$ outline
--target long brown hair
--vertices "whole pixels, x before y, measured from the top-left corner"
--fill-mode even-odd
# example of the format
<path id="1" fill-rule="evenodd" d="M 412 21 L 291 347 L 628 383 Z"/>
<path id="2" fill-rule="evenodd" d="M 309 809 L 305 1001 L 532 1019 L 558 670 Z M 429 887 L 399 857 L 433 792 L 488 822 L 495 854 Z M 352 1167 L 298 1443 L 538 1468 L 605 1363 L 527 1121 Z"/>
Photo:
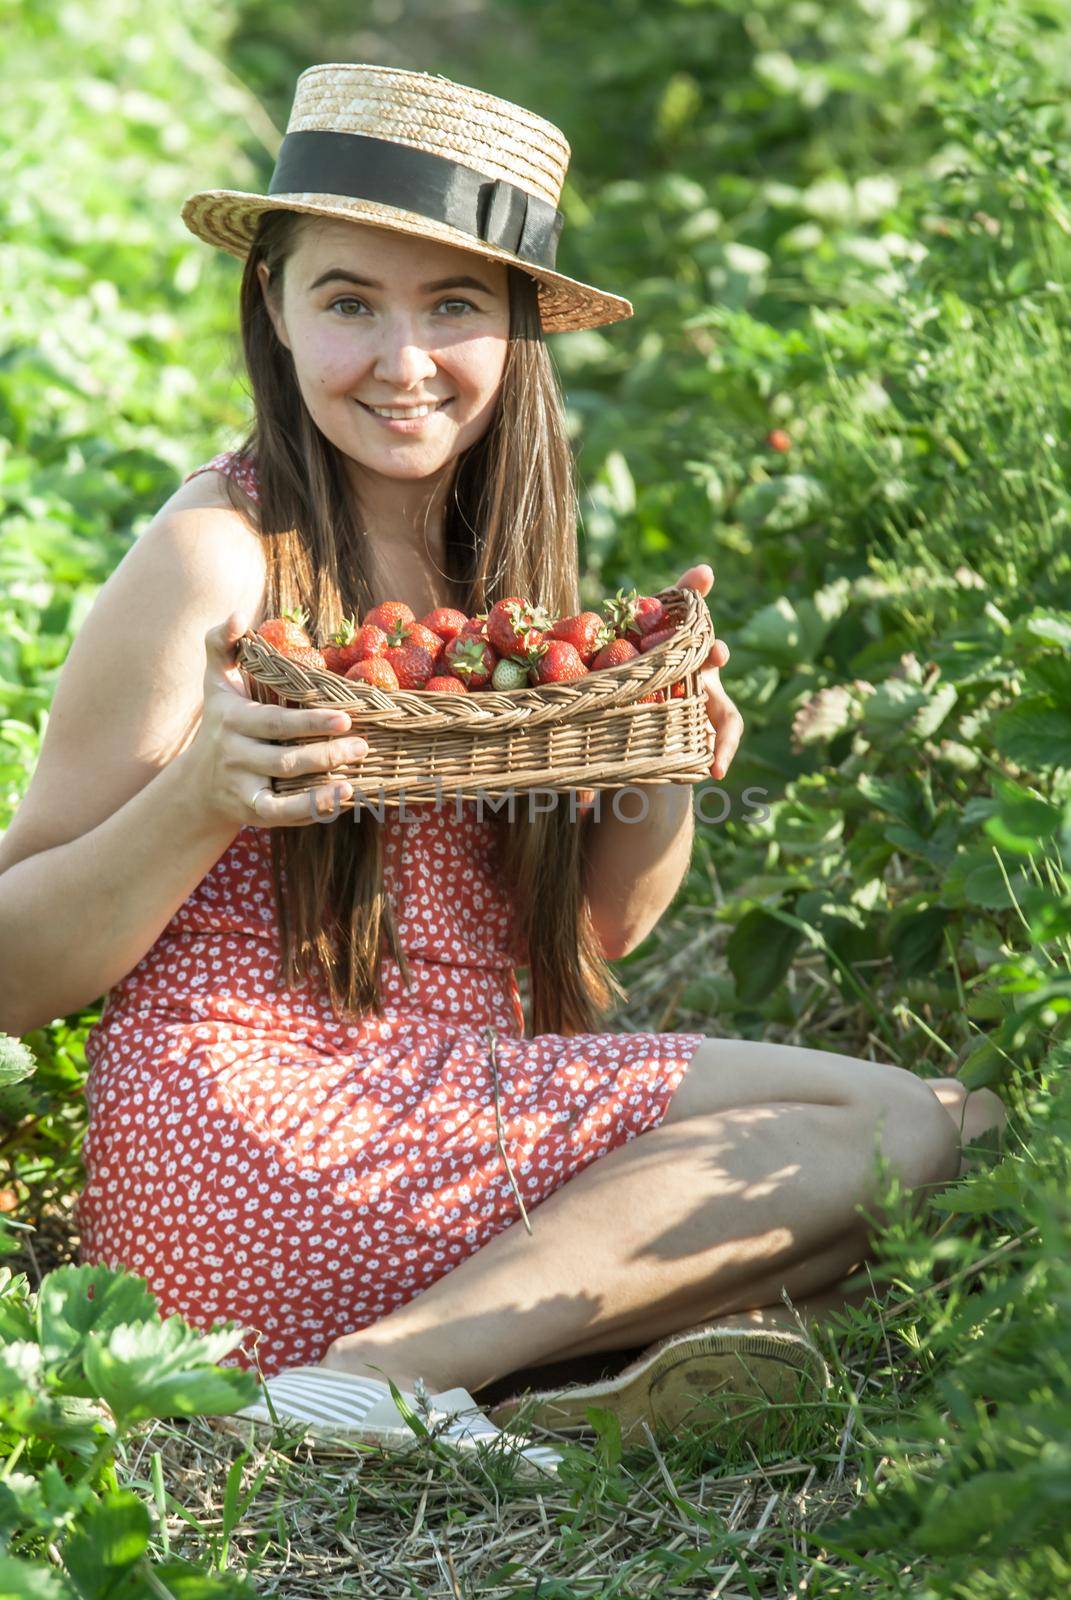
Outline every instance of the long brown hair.
<path id="1" fill-rule="evenodd" d="M 535 279 L 508 264 L 510 319 L 508 348 L 497 403 L 485 434 L 458 457 L 444 515 L 447 572 L 458 606 L 470 615 L 509 595 L 525 595 L 561 616 L 579 610 L 576 482 L 560 390 L 540 323 Z M 313 639 L 326 643 L 345 616 L 362 615 L 384 595 L 373 595 L 362 551 L 360 507 L 338 451 L 313 423 L 299 391 L 291 353 L 277 336 L 259 283 L 258 263 L 265 262 L 280 305 L 286 263 L 297 247 L 305 215 L 280 210 L 262 215 L 245 267 L 240 294 L 241 334 L 255 417 L 240 449 L 255 460 L 259 498 L 256 507 L 229 478 L 227 496 L 261 536 L 267 561 L 267 615 L 298 604 L 307 608 Z M 335 1016 L 380 1014 L 380 961 L 387 945 L 407 984 L 411 978 L 382 876 L 381 822 L 365 808 L 343 824 L 271 829 L 271 855 L 284 984 L 321 976 Z M 488 811 L 499 840 L 498 870 L 511 891 L 518 951 L 527 948 L 533 1033 L 595 1031 L 613 999 L 626 995 L 605 960 L 587 910 L 584 889 L 590 822 L 574 818 L 566 795 L 551 810 L 531 815 L 522 794 L 513 813 Z"/>

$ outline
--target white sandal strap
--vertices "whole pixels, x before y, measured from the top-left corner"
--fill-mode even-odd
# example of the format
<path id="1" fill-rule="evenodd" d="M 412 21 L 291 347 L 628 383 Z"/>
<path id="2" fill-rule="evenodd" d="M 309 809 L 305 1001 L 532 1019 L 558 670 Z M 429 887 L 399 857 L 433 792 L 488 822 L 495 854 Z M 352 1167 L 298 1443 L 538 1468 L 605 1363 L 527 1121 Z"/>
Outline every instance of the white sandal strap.
<path id="1" fill-rule="evenodd" d="M 399 1429 L 408 1426 L 386 1381 L 315 1365 L 286 1370 L 267 1379 L 264 1385 L 281 1422 L 294 1421 L 344 1429 L 377 1428 Z M 492 1441 L 503 1434 L 465 1388 L 457 1387 L 444 1391 L 429 1393 L 430 1417 L 424 1416 L 414 1392 L 398 1390 L 417 1416 L 444 1442 L 463 1445 L 478 1440 Z M 558 1452 L 546 1446 L 528 1446 L 517 1453 L 552 1472 L 562 1460 Z M 272 1419 L 265 1400 L 258 1399 L 235 1414 L 268 1424 Z"/>

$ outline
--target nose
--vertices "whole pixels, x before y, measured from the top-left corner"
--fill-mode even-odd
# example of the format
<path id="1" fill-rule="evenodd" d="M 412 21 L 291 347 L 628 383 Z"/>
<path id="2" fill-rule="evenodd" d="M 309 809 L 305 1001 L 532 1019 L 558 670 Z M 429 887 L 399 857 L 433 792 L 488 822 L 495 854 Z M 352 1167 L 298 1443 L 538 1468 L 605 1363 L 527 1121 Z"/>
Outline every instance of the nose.
<path id="1" fill-rule="evenodd" d="M 423 346 L 408 319 L 387 319 L 382 326 L 380 345 L 373 371 L 375 376 L 386 386 L 403 389 L 416 387 L 436 371 L 436 363 L 427 349 Z"/>

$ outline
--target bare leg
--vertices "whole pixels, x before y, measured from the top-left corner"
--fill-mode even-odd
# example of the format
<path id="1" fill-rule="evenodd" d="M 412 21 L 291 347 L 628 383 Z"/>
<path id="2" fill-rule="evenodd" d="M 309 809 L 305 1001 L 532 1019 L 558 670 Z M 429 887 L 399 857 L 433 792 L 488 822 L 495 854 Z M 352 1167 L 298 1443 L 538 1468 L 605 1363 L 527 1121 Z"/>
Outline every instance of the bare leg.
<path id="1" fill-rule="evenodd" d="M 710 1053 L 678 1115 L 591 1164 L 532 1211 L 533 1237 L 517 1222 L 417 1297 L 371 1327 L 334 1342 L 323 1364 L 360 1372 L 384 1370 L 405 1388 L 419 1375 L 431 1386 L 479 1388 L 520 1367 L 559 1359 L 564 1350 L 629 1348 L 664 1336 L 709 1314 L 722 1316 L 774 1301 L 783 1285 L 795 1301 L 827 1289 L 853 1269 L 863 1254 L 865 1224 L 856 1206 L 876 1204 L 876 1152 L 879 1147 L 910 1189 L 954 1177 L 956 1146 L 944 1121 L 926 1113 L 931 1100 L 899 1069 L 814 1051 L 742 1041 L 706 1041 Z M 755 1101 L 695 1116 L 689 1106 L 720 1095 Z M 787 1074 L 796 1094 L 769 1103 L 757 1099 Z M 873 1099 L 837 1098 L 840 1084 L 871 1088 Z"/>
<path id="2" fill-rule="evenodd" d="M 958 1178 L 971 1169 L 972 1161 L 964 1148 L 974 1140 L 994 1138 L 1001 1146 L 1008 1117 L 1003 1102 L 989 1089 L 970 1091 L 956 1077 L 937 1080 L 924 1080 L 953 1120 L 962 1145 Z M 861 1307 L 874 1294 L 869 1284 L 847 1287 L 862 1265 L 860 1260 L 838 1283 L 820 1293 L 797 1300 L 793 1297 L 794 1310 L 805 1325 L 825 1321 L 848 1306 Z M 711 1325 L 784 1327 L 799 1331 L 798 1319 L 779 1297 L 772 1304 L 759 1304 L 748 1310 L 710 1319 Z M 560 1360 L 591 1353 L 595 1347 L 589 1343 L 579 1345 L 563 1352 Z"/>

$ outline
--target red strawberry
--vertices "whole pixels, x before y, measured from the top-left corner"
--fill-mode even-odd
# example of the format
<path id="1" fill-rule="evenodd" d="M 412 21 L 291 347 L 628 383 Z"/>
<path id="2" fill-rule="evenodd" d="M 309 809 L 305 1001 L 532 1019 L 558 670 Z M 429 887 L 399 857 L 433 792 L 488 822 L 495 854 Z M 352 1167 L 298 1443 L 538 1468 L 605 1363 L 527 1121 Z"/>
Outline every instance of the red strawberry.
<path id="1" fill-rule="evenodd" d="M 372 624 L 389 632 L 391 628 L 401 621 L 411 622 L 415 621 L 415 616 L 410 606 L 398 601 L 385 601 L 373 607 L 364 618 L 365 625 Z"/>
<path id="2" fill-rule="evenodd" d="M 639 698 L 636 702 L 637 704 L 648 703 L 659 703 L 664 701 L 666 697 L 664 689 L 660 689 L 649 694 Z"/>
<path id="3" fill-rule="evenodd" d="M 307 668 L 312 667 L 322 670 L 326 670 L 326 662 L 323 653 L 314 646 L 296 647 L 289 649 L 286 653 L 288 660 Z"/>
<path id="4" fill-rule="evenodd" d="M 635 625 L 625 634 L 630 641 L 639 647 L 643 638 L 666 625 L 666 611 L 662 602 L 654 596 L 639 595 L 636 602 Z"/>
<path id="5" fill-rule="evenodd" d="M 451 675 L 439 675 L 431 677 L 424 687 L 428 691 L 438 692 L 467 693 L 466 688 L 459 678 Z"/>
<path id="6" fill-rule="evenodd" d="M 388 640 L 387 632 L 375 624 L 366 623 L 357 629 L 349 646 L 343 646 L 344 651 L 349 651 L 349 665 L 356 661 L 382 656 L 387 646 Z"/>
<path id="7" fill-rule="evenodd" d="M 400 686 L 398 677 L 389 662 L 383 656 L 371 656 L 356 662 L 343 674 L 348 680 L 367 682 L 387 691 L 396 691 Z"/>
<path id="8" fill-rule="evenodd" d="M 603 637 L 607 629 L 604 620 L 594 611 L 585 611 L 580 613 L 562 618 L 555 622 L 547 632 L 548 638 L 562 640 L 573 645 L 586 665 L 602 645 L 609 640 Z"/>
<path id="9" fill-rule="evenodd" d="M 657 645 L 674 636 L 678 631 L 677 626 L 658 629 L 640 638 L 638 645 L 640 653 L 645 653 Z"/>
<path id="10" fill-rule="evenodd" d="M 588 669 L 574 646 L 566 641 L 551 640 L 531 669 L 534 682 L 539 685 L 558 682 L 574 681 L 588 674 Z"/>
<path id="11" fill-rule="evenodd" d="M 499 656 L 523 657 L 550 627 L 553 619 L 543 608 L 516 597 L 496 601 L 487 615 L 487 639 Z"/>
<path id="12" fill-rule="evenodd" d="M 344 675 L 355 662 L 381 653 L 386 644 L 386 634 L 380 629 L 366 625 L 357 629 L 354 618 L 344 618 L 330 642 L 323 650 L 329 669 Z"/>
<path id="13" fill-rule="evenodd" d="M 482 612 L 467 620 L 464 626 L 460 631 L 460 635 L 479 637 L 488 643 L 487 624 L 488 612 Z"/>
<path id="14" fill-rule="evenodd" d="M 679 680 L 670 686 L 670 698 L 686 698 L 686 693 L 683 680 Z"/>
<path id="15" fill-rule="evenodd" d="M 327 670 L 342 676 L 342 669 L 338 659 L 338 651 L 337 647 L 330 645 L 326 645 L 322 652 Z"/>
<path id="16" fill-rule="evenodd" d="M 257 634 L 282 653 L 288 656 L 294 649 L 308 649 L 314 642 L 307 631 L 308 613 L 301 607 L 293 607 L 282 612 L 280 616 L 266 619 L 256 629 Z"/>
<path id="17" fill-rule="evenodd" d="M 638 649 L 626 639 L 620 637 L 613 640 L 597 653 L 590 664 L 591 670 L 599 670 L 617 666 L 637 657 L 640 653 Z"/>
<path id="18" fill-rule="evenodd" d="M 444 663 L 448 672 L 460 678 L 470 690 L 483 688 L 491 679 L 497 660 L 494 650 L 484 641 L 476 636 L 461 634 L 444 646 Z"/>
<path id="19" fill-rule="evenodd" d="M 387 646 L 382 657 L 393 667 L 398 679 L 399 687 L 407 689 L 421 689 L 425 687 L 427 680 L 435 674 L 436 657 L 428 650 L 419 645 L 404 644 L 396 647 Z"/>
<path id="20" fill-rule="evenodd" d="M 435 633 L 442 641 L 447 642 L 463 630 L 469 620 L 463 612 L 449 607 L 436 607 L 419 620 L 421 625 Z"/>
<path id="21" fill-rule="evenodd" d="M 603 609 L 617 636 L 628 638 L 631 643 L 638 646 L 640 639 L 656 629 L 662 624 L 665 613 L 662 603 L 654 597 L 640 595 L 635 588 L 627 591 L 620 587 L 614 598 L 603 601 Z"/>
<path id="22" fill-rule="evenodd" d="M 428 651 L 434 659 L 440 652 L 443 642 L 438 634 L 414 620 L 410 622 L 398 622 L 387 631 L 387 648 L 396 648 L 403 645 L 411 645 L 418 646 Z"/>
<path id="23" fill-rule="evenodd" d="M 792 441 L 790 436 L 784 429 L 774 428 L 766 437 L 766 445 L 782 454 L 791 449 Z"/>

